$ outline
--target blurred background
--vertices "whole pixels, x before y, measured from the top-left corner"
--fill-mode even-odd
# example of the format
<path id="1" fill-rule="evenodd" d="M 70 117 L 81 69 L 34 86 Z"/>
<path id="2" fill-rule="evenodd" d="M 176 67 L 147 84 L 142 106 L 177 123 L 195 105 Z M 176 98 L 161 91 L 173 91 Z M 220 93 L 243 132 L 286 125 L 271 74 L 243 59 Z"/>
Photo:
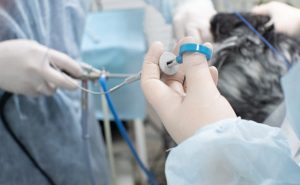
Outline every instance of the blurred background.
<path id="1" fill-rule="evenodd" d="M 163 41 L 164 45 L 169 45 L 172 38 L 172 30 L 169 25 L 164 24 L 164 21 L 162 17 L 153 7 L 145 5 L 144 0 L 126 0 L 126 2 L 122 0 L 93 0 L 94 2 L 91 8 L 93 11 L 106 10 L 121 9 L 144 8 L 146 12 L 145 23 L 145 31 L 147 35 L 147 38 L 149 42 L 157 40 Z M 232 4 L 233 4 L 235 9 L 239 10 L 244 11 L 250 10 L 253 6 L 272 1 L 270 0 L 227 0 Z M 225 0 L 212 0 L 215 6 L 218 11 L 223 11 L 227 12 Z M 294 6 L 300 8 L 300 0 L 276 0 L 274 1 L 284 2 Z"/>
<path id="2" fill-rule="evenodd" d="M 152 7 L 147 5 L 141 0 L 94 0 L 93 4 L 91 8 L 92 12 L 88 19 L 82 49 L 82 57 L 84 61 L 98 68 L 104 68 L 112 72 L 123 73 L 134 73 L 138 72 L 142 64 L 144 55 L 147 50 L 149 44 L 155 41 L 162 41 L 168 50 L 172 50 L 174 42 L 171 24 L 166 24 L 162 16 Z M 152 109 L 148 106 L 143 97 L 138 82 L 113 94 L 113 100 L 123 121 L 125 122 L 129 132 L 134 139 L 139 152 L 143 160 L 154 173 L 160 184 L 166 184 L 164 173 L 164 163 L 168 154 L 167 150 L 175 146 L 168 134 L 166 133 L 159 120 Z M 110 132 L 109 136 L 105 133 L 106 144 L 109 145 L 110 164 L 112 169 L 113 184 L 122 185 L 145 184 L 145 179 L 137 167 L 125 143 L 123 142 L 114 126 L 111 116 L 105 114 L 105 107 L 100 97 L 93 97 L 92 102 L 97 108 L 96 114 L 103 129 L 103 132 Z M 263 3 L 268 2 L 267 0 L 229 0 L 236 10 L 245 11 L 251 10 L 253 6 Z M 223 12 L 228 12 L 228 8 L 224 0 L 213 0 L 217 10 Z M 287 3 L 300 8 L 300 0 L 279 0 Z M 101 37 L 102 33 L 97 30 L 102 30 L 103 33 L 111 33 L 111 36 L 105 34 L 105 38 Z M 119 82 L 113 80 L 109 82 L 111 86 Z M 100 89 L 95 84 L 94 89 Z M 120 19 L 124 20 L 120 26 Z M 117 39 L 114 35 L 118 35 Z M 105 55 L 101 54 L 105 51 Z"/>

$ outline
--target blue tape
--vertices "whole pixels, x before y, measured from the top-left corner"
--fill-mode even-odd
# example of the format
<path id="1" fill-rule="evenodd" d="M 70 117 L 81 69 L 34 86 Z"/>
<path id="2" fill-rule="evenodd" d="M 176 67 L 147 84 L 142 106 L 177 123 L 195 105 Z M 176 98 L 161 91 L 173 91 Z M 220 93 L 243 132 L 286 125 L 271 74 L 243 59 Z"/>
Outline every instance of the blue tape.
<path id="1" fill-rule="evenodd" d="M 188 43 L 186 44 L 181 45 L 179 52 L 179 55 L 176 59 L 177 63 L 182 64 L 183 60 L 183 55 L 186 53 L 197 52 L 206 56 L 207 61 L 210 61 L 212 57 L 212 50 L 206 46 L 204 45 L 192 43 Z"/>

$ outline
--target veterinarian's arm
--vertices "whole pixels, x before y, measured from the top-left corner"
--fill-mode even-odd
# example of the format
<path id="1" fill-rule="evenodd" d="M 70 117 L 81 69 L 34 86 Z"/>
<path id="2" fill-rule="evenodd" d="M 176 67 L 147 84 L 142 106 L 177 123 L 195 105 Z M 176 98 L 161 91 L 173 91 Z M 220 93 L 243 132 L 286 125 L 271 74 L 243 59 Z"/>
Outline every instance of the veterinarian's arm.
<path id="1" fill-rule="evenodd" d="M 234 118 L 220 121 L 200 129 L 191 137 L 172 149 L 167 159 L 165 169 L 168 184 L 189 185 L 221 185 L 228 184 L 232 185 L 253 184 L 257 185 L 274 184 L 299 184 L 300 180 L 300 166 L 293 160 L 289 146 L 283 134 L 281 133 L 279 128 L 275 128 L 249 121 Z M 188 126 L 190 122 L 186 120 L 184 125 Z"/>
<path id="2" fill-rule="evenodd" d="M 276 31 L 281 32 L 287 34 L 291 36 L 300 36 L 300 10 L 296 8 L 280 2 L 272 2 L 265 4 L 255 7 L 253 10 L 254 13 L 262 15 L 269 15 L 274 23 Z"/>
<path id="3" fill-rule="evenodd" d="M 216 87 L 217 77 L 218 77 L 216 69 L 208 67 L 205 57 L 199 54 L 188 54 L 184 55 L 184 61 L 179 72 L 174 76 L 160 76 L 160 70 L 158 65 L 158 61 L 163 51 L 163 47 L 161 43 L 155 43 L 150 49 L 145 59 L 142 75 L 141 85 L 147 99 L 157 112 L 168 131 L 174 139 L 179 145 L 171 150 L 166 163 L 166 176 L 169 185 L 204 185 L 229 184 L 233 185 L 248 184 L 298 184 L 300 181 L 300 168 L 293 160 L 286 140 L 278 128 L 273 128 L 265 125 L 243 120 L 237 118 L 231 107 L 225 98 L 221 95 Z M 186 38 L 180 44 L 188 42 L 197 42 L 194 38 Z M 164 82 L 159 79 L 163 78 Z"/>

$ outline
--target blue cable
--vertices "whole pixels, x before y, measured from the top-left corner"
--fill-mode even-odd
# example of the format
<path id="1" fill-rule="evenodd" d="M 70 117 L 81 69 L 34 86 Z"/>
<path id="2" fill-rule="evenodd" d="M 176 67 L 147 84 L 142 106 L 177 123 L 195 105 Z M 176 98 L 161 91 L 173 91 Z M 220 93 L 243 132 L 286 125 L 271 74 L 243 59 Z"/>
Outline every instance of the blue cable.
<path id="1" fill-rule="evenodd" d="M 287 58 L 277 49 L 261 34 L 257 31 L 253 25 L 243 16 L 238 12 L 234 11 L 233 11 L 236 16 L 252 31 L 256 34 L 259 38 L 273 53 L 277 59 L 281 61 L 286 65 L 288 70 L 293 66 L 289 63 L 289 62 Z M 228 0 L 225 0 L 225 2 L 228 8 L 232 10 L 233 10 L 233 5 L 232 7 Z"/>
<path id="2" fill-rule="evenodd" d="M 106 100 L 108 104 L 108 106 L 114 118 L 118 129 L 121 135 L 127 144 L 134 158 L 140 167 L 147 177 L 148 178 L 148 182 L 152 185 L 158 185 L 158 184 L 153 175 L 145 166 L 141 160 L 125 128 L 124 125 L 120 119 L 113 104 L 109 93 L 108 90 L 105 76 L 101 76 L 99 79 L 99 83 L 101 86 L 103 91 L 106 92 L 105 95 Z"/>

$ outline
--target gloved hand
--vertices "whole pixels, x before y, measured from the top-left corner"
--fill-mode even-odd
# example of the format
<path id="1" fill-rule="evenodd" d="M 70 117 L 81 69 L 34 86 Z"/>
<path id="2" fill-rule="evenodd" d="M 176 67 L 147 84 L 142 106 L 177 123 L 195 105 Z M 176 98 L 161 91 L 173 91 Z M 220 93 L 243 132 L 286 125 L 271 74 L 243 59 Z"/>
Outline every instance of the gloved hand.
<path id="1" fill-rule="evenodd" d="M 66 55 L 57 51 L 49 49 L 35 42 L 27 40 L 11 40 L 11 41 L 0 42 L 0 89 L 18 94 L 35 96 L 40 95 L 50 95 L 54 93 L 57 88 L 62 88 L 70 90 L 76 90 L 78 82 L 75 80 L 50 66 L 50 59 L 52 64 L 58 68 L 67 72 L 73 76 L 77 77 L 81 75 L 81 69 L 79 65 L 69 57 Z"/>
<path id="2" fill-rule="evenodd" d="M 174 76 L 160 76 L 160 71 L 158 63 L 160 57 L 164 50 L 161 43 L 154 43 L 146 56 L 142 72 L 141 86 L 148 101 L 157 113 L 168 131 L 176 142 L 179 143 L 190 137 L 200 128 L 224 119 L 236 117 L 235 113 L 226 99 L 221 95 L 216 86 L 217 79 L 218 77 L 216 68 L 213 67 L 209 68 L 206 58 L 202 55 L 197 53 L 185 54 L 183 57 L 183 62 L 180 66 L 179 72 Z M 196 39 L 189 37 L 181 41 L 178 45 L 175 53 L 178 53 L 178 49 L 182 43 L 197 43 Z M 211 47 L 210 43 L 205 45 Z"/>
<path id="3" fill-rule="evenodd" d="M 177 39 L 181 39 L 185 36 L 192 36 L 196 38 L 202 42 L 211 42 L 213 38 L 210 32 L 210 19 L 217 13 L 211 0 L 186 0 L 179 3 L 178 8 L 174 12 L 173 25 L 174 23 L 174 32 Z"/>
<path id="4" fill-rule="evenodd" d="M 253 9 L 253 13 L 261 15 L 269 15 L 272 19 L 275 25 L 275 30 L 289 35 L 292 36 L 299 36 L 300 30 L 300 10 L 283 3 L 279 2 L 272 2 L 258 6 Z"/>

